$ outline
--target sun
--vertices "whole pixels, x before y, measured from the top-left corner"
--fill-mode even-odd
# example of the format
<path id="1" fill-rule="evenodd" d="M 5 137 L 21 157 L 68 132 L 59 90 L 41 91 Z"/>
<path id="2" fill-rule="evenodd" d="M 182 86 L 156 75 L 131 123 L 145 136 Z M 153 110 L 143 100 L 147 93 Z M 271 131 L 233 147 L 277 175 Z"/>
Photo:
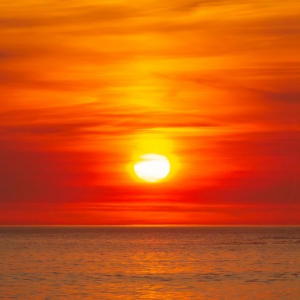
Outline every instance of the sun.
<path id="1" fill-rule="evenodd" d="M 164 155 L 154 154 L 145 154 L 141 156 L 140 155 L 140 160 L 134 164 L 134 171 L 137 176 L 141 179 L 147 182 L 153 182 L 151 183 L 157 182 L 167 177 L 170 171 L 170 163 L 168 159 Z"/>

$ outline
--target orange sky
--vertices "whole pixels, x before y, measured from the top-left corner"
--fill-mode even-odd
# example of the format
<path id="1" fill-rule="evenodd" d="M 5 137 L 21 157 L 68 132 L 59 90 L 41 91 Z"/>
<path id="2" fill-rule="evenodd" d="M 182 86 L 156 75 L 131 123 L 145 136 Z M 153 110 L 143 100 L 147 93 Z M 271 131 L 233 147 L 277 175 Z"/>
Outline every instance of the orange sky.
<path id="1" fill-rule="evenodd" d="M 161 1 L 152 0 L 130 1 L 17 1 L 0 1 L 0 224 L 300 224 L 300 37 L 300 4 L 295 1 L 237 1 L 221 0 L 211 1 L 183 0 Z M 168 180 L 154 184 L 138 182 L 130 170 L 136 155 L 151 152 L 165 155 L 171 159 L 171 173 Z"/>

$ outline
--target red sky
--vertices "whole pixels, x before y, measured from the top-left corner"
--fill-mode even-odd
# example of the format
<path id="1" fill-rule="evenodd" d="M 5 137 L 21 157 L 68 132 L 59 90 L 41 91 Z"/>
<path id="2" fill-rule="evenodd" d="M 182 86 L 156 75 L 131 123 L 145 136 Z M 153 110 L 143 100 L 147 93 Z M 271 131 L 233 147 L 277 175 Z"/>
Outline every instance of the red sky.
<path id="1" fill-rule="evenodd" d="M 227 0 L 205 1 L 176 0 L 168 1 L 144 0 L 135 2 L 113 1 L 17 1 L 0 2 L 0 224 L 300 224 L 300 37 L 300 4 L 295 1 L 231 1 Z M 171 160 L 171 173 L 167 180 L 154 184 L 139 182 L 131 173 L 136 154 L 157 153 L 165 155 Z"/>

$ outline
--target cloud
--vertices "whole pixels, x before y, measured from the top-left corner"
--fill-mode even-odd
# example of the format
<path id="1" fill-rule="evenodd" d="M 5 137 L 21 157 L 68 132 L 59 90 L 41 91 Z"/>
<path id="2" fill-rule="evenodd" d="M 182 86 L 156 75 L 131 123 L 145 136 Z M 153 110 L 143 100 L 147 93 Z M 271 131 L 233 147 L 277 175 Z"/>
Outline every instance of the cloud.
<path id="1" fill-rule="evenodd" d="M 180 214 L 180 209 L 193 220 L 211 213 L 223 220 L 224 214 L 235 219 L 240 211 L 244 217 L 248 206 L 254 220 L 264 217 L 259 211 L 259 207 L 266 213 L 266 207 L 298 206 L 299 150 L 299 37 L 298 4 L 292 1 L 267 3 L 194 0 L 152 1 L 122 2 L 76 3 L 58 2 L 46 5 L 23 2 L 0 3 L 0 62 L 0 92 L 1 96 L 0 119 L 0 203 L 11 214 L 15 207 L 22 220 L 29 220 L 35 213 L 55 221 L 80 217 L 75 204 L 92 203 L 88 213 L 81 217 L 88 219 L 96 206 L 107 223 L 111 219 L 141 220 L 142 201 L 155 202 L 147 206 L 149 214 L 155 212 Z M 182 169 L 166 185 L 150 189 L 132 181 L 124 169 L 141 138 L 150 140 L 153 135 L 172 140 L 174 153 L 181 159 Z M 120 215 L 130 209 L 136 213 L 132 218 Z M 63 206 L 74 205 L 74 210 L 69 215 Z M 54 216 L 47 216 L 47 208 Z M 278 212 L 274 207 L 274 219 Z M 114 216 L 114 207 L 119 214 Z"/>

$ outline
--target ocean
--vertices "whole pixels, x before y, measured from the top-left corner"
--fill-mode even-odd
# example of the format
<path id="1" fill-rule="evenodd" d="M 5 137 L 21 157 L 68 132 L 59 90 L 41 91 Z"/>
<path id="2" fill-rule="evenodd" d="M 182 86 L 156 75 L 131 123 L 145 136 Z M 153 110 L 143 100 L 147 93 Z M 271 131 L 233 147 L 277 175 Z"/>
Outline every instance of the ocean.
<path id="1" fill-rule="evenodd" d="M 166 300 L 213 299 L 300 299 L 300 227 L 223 226 L 205 227 L 174 226 L 96 226 L 92 227 L 84 226 L 1 226 L 0 231 L 0 299 L 73 299 L 100 299 L 104 300 L 119 299 L 127 300 L 132 299 L 161 299 Z"/>

